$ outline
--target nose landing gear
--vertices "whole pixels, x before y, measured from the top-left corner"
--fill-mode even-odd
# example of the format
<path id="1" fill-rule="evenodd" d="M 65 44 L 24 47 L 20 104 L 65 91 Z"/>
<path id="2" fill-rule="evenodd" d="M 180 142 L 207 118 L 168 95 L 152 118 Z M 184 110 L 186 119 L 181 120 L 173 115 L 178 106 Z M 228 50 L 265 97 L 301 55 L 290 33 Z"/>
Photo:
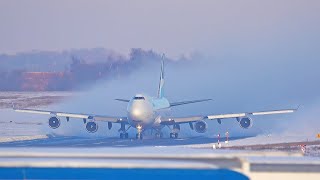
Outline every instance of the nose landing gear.
<path id="1" fill-rule="evenodd" d="M 137 133 L 136 135 L 136 139 L 138 139 L 142 140 L 143 138 L 142 133 Z"/>
<path id="2" fill-rule="evenodd" d="M 136 139 L 138 139 L 142 140 L 143 139 L 142 130 L 142 126 L 141 125 L 137 125 L 136 128 L 137 130 Z"/>

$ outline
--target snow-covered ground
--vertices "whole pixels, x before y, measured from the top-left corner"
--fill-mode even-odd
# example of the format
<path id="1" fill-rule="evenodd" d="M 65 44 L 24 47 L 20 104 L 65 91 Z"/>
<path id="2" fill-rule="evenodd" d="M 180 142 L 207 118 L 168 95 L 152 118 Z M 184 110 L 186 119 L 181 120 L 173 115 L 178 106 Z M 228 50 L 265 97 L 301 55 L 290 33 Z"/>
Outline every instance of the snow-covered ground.
<path id="1" fill-rule="evenodd" d="M 12 107 L 12 103 L 13 104 L 19 107 L 25 107 L 23 108 L 30 107 L 41 107 L 50 105 L 54 103 L 61 102 L 62 100 L 72 96 L 76 93 L 72 92 L 1 92 L 0 90 L 0 108 L 8 108 Z"/>
<path id="2" fill-rule="evenodd" d="M 275 134 L 272 134 L 268 135 L 259 135 L 254 137 L 250 137 L 243 139 L 234 140 L 231 142 L 233 146 L 240 145 L 246 145 L 265 144 L 286 143 L 293 142 L 315 141 L 320 139 L 315 136 L 314 137 L 305 135 L 298 136 L 288 135 Z"/>
<path id="3" fill-rule="evenodd" d="M 17 113 L 11 109 L 0 109 L 0 118 L 1 116 L 0 123 L 1 127 L 0 132 L 1 137 L 23 136 L 29 136 L 40 135 L 45 134 L 42 127 L 46 121 L 44 121 L 31 114 L 25 114 Z"/>
<path id="4" fill-rule="evenodd" d="M 245 137 L 237 139 L 232 139 L 232 137 L 230 137 L 228 144 L 225 144 L 226 137 L 221 138 L 221 142 L 226 146 L 243 146 L 248 145 L 246 146 L 253 145 L 261 145 L 274 144 L 283 143 L 300 142 L 319 141 L 320 141 L 320 139 L 315 136 L 314 137 L 306 135 L 296 136 L 288 135 L 274 134 L 271 134 L 267 135 L 260 135 L 252 137 Z M 208 145 L 200 145 L 197 147 L 208 147 Z"/>
<path id="5" fill-rule="evenodd" d="M 33 135 L 31 136 L 15 136 L 7 137 L 5 136 L 0 138 L 0 143 L 10 142 L 21 141 L 27 141 L 39 139 L 45 139 L 49 137 L 46 135 Z"/>

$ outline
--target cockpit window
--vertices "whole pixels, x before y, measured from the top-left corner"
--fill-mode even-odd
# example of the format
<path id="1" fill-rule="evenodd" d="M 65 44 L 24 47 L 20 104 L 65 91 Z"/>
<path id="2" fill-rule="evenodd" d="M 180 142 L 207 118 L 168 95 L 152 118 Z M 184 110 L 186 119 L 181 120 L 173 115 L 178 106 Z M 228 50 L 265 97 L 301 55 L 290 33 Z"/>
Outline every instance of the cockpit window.
<path id="1" fill-rule="evenodd" d="M 134 97 L 135 100 L 145 100 L 145 98 L 143 97 Z"/>

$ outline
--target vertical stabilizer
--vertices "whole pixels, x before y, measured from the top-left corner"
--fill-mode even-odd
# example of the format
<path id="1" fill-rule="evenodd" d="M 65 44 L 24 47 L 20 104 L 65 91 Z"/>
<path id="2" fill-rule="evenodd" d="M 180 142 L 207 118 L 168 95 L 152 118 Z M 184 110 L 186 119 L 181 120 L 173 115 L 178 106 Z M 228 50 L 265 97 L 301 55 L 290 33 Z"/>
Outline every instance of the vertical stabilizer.
<path id="1" fill-rule="evenodd" d="M 158 98 L 163 98 L 164 96 L 163 85 L 164 87 L 164 54 L 162 57 L 161 63 L 161 67 L 160 80 L 158 90 Z"/>

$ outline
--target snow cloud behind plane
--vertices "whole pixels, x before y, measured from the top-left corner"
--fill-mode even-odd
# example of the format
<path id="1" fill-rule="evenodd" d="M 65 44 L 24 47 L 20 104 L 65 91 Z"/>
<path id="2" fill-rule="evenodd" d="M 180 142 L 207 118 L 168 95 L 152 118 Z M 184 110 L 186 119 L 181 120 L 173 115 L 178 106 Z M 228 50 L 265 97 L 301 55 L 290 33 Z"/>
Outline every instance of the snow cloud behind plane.
<path id="1" fill-rule="evenodd" d="M 188 105 L 173 108 L 173 115 L 177 116 L 181 116 L 205 114 L 213 114 L 269 110 L 280 108 L 296 108 L 300 103 L 302 106 L 296 114 L 254 117 L 254 127 L 248 130 L 240 128 L 237 122 L 233 119 L 223 121 L 222 125 L 218 125 L 217 121 L 209 121 L 209 129 L 206 135 L 210 136 L 228 131 L 235 135 L 250 135 L 276 133 L 280 133 L 284 132 L 288 134 L 297 132 L 301 132 L 302 127 L 310 130 L 303 132 L 309 135 L 316 133 L 317 129 L 320 125 L 315 118 L 317 117 L 315 113 L 318 108 L 320 84 L 313 83 L 320 77 L 317 67 L 318 63 L 308 67 L 296 65 L 288 67 L 292 61 L 283 61 L 284 66 L 273 66 L 270 64 L 266 64 L 261 67 L 261 63 L 251 63 L 243 61 L 235 64 L 226 59 L 222 63 L 203 59 L 198 61 L 189 61 L 181 63 L 173 62 L 166 62 L 166 75 L 165 93 L 170 101 L 176 101 L 209 98 L 211 98 L 215 101 Z M 159 72 L 159 64 L 156 60 L 151 62 L 138 69 L 128 76 L 106 81 L 102 81 L 97 85 L 89 88 L 84 94 L 69 101 L 54 107 L 58 110 L 67 110 L 73 112 L 87 112 L 99 114 L 120 115 L 126 115 L 126 103 L 114 101 L 114 98 L 122 98 L 129 99 L 137 93 L 145 93 L 152 96 L 156 95 Z M 188 125 L 183 125 L 182 136 L 198 135 L 191 131 Z M 116 124 L 110 134 L 116 135 L 118 127 Z M 109 133 L 105 126 L 99 133 Z M 79 126 L 80 131 L 85 131 L 80 121 L 81 126 Z M 298 74 L 297 72 L 307 71 L 308 73 Z"/>

